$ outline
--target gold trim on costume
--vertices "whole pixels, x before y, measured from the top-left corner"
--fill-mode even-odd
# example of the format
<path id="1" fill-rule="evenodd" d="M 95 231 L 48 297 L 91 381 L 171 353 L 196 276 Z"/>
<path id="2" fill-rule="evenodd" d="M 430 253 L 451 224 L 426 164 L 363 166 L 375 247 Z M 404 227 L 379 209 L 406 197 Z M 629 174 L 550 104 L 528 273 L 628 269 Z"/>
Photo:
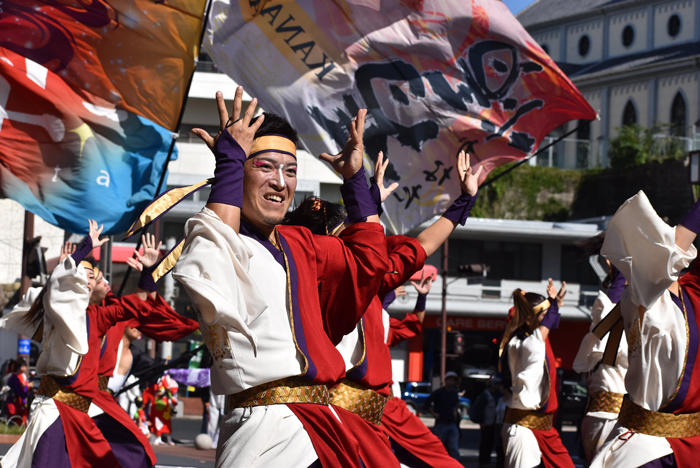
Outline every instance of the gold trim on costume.
<path id="1" fill-rule="evenodd" d="M 625 394 L 610 392 L 599 392 L 591 395 L 586 411 L 587 413 L 600 412 L 619 414 L 621 409 Z"/>
<path id="2" fill-rule="evenodd" d="M 504 422 L 506 423 L 519 425 L 534 430 L 540 430 L 544 431 L 552 429 L 553 425 L 553 413 L 541 413 L 529 410 L 516 409 L 508 407 L 506 413 Z"/>
<path id="3" fill-rule="evenodd" d="M 310 380 L 295 376 L 270 382 L 256 386 L 235 394 L 228 395 L 228 399 L 229 411 L 236 408 L 295 403 L 329 404 L 329 391 L 325 384 L 315 384 Z"/>
<path id="4" fill-rule="evenodd" d="M 152 202 L 132 225 L 125 235 L 124 239 L 127 239 L 151 223 L 165 212 L 181 201 L 195 191 L 212 182 L 208 179 L 193 185 L 171 189 L 161 195 Z"/>
<path id="5" fill-rule="evenodd" d="M 372 390 L 365 388 L 357 383 L 347 379 L 345 379 L 330 390 L 330 404 L 342 408 L 359 416 L 366 421 L 378 426 L 381 425 L 382 416 L 387 402 L 389 398 L 383 396 Z"/>
<path id="6" fill-rule="evenodd" d="M 678 296 L 680 300 L 685 323 L 686 335 L 686 343 L 684 359 L 683 364 L 681 369 L 681 373 L 677 383 L 677 386 L 673 394 L 669 399 L 667 403 L 660 408 L 661 409 L 665 408 L 668 405 L 675 399 L 681 387 L 684 377 L 687 360 L 690 341 L 689 332 L 689 326 L 687 318 L 687 313 L 683 297 L 683 292 L 681 287 L 679 283 L 678 288 L 679 293 Z"/>
<path id="7" fill-rule="evenodd" d="M 250 153 L 250 158 L 261 152 L 281 152 L 291 154 L 296 158 L 296 146 L 292 141 L 285 137 L 276 135 L 264 135 L 254 140 Z"/>
<path id="8" fill-rule="evenodd" d="M 184 237 L 171 251 L 167 256 L 160 261 L 152 273 L 152 278 L 156 283 L 164 276 L 174 268 L 178 260 L 182 253 L 184 247 L 185 241 Z"/>
<path id="9" fill-rule="evenodd" d="M 44 375 L 41 380 L 39 388 L 37 393 L 54 399 L 76 410 L 87 414 L 91 403 L 92 399 L 78 394 L 58 384 L 54 379 L 47 375 Z"/>
<path id="10" fill-rule="evenodd" d="M 632 430 L 637 433 L 666 438 L 687 438 L 700 436 L 700 413 L 678 414 L 656 412 L 644 409 L 636 404 L 627 396 L 623 402 L 619 417 L 619 422 L 621 426 Z"/>

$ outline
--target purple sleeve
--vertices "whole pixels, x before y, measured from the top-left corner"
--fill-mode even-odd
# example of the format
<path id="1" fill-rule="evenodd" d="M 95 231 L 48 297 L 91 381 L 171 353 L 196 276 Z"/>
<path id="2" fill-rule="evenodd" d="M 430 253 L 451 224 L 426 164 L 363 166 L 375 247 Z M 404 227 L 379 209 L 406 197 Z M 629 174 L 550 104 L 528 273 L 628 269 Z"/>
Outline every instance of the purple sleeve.
<path id="1" fill-rule="evenodd" d="M 370 177 L 370 192 L 372 199 L 375 204 L 377 211 L 377 215 L 381 217 L 383 213 L 380 190 L 374 176 Z"/>
<path id="2" fill-rule="evenodd" d="M 384 310 L 388 310 L 389 306 L 394 302 L 397 296 L 396 295 L 395 291 L 391 290 L 393 291 L 391 291 L 385 295 L 382 301 L 383 308 Z"/>
<path id="3" fill-rule="evenodd" d="M 348 222 L 352 224 L 366 221 L 368 217 L 377 214 L 377 209 L 369 190 L 365 176 L 365 172 L 362 166 L 359 171 L 349 179 L 345 180 L 340 189 L 345 205 L 348 216 Z"/>
<path id="4" fill-rule="evenodd" d="M 700 200 L 698 200 L 691 208 L 679 224 L 682 225 L 696 234 L 700 233 Z"/>
<path id="5" fill-rule="evenodd" d="M 426 310 L 426 306 L 427 294 L 419 294 L 416 303 L 414 310 L 419 311 L 424 311 Z"/>
<path id="6" fill-rule="evenodd" d="M 141 274 L 138 284 L 138 288 L 146 291 L 151 292 L 157 291 L 157 286 L 153 278 L 152 274 L 156 265 L 159 263 L 157 263 L 150 267 L 144 267 Z"/>
<path id="7" fill-rule="evenodd" d="M 611 283 L 608 290 L 607 294 L 612 303 L 618 303 L 620 299 L 622 293 L 626 285 L 626 280 L 624 276 L 617 268 L 613 266 L 613 270 L 611 276 Z"/>
<path id="8" fill-rule="evenodd" d="M 539 326 L 543 326 L 547 328 L 551 331 L 557 329 L 559 325 L 561 317 L 558 306 L 556 298 L 549 298 L 550 306 L 547 311 L 545 316 Z"/>
<path id="9" fill-rule="evenodd" d="M 472 196 L 463 192 L 452 204 L 442 216 L 456 223 L 458 223 L 464 226 L 472 208 L 473 208 L 478 196 L 478 192 Z"/>
<path id="10" fill-rule="evenodd" d="M 77 266 L 81 262 L 90 254 L 93 249 L 93 245 L 92 240 L 90 236 L 86 236 L 78 246 L 73 254 L 71 255 Z"/>
<path id="11" fill-rule="evenodd" d="M 246 159 L 246 155 L 244 151 L 228 131 L 224 131 L 217 141 L 214 147 L 214 153 L 216 160 L 216 166 L 214 174 L 214 180 L 211 186 L 211 192 L 209 196 L 208 203 L 218 203 L 240 207 L 242 206 L 243 196 L 243 184 L 244 166 Z"/>

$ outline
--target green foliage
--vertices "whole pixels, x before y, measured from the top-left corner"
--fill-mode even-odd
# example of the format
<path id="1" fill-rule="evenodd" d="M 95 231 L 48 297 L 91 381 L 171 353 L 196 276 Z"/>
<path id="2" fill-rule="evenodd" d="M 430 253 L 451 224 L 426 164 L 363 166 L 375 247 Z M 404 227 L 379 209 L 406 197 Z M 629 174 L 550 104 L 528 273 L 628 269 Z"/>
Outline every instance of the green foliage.
<path id="1" fill-rule="evenodd" d="M 617 128 L 618 136 L 610 140 L 609 156 L 611 167 L 615 169 L 627 169 L 656 160 L 677 159 L 685 156 L 684 145 L 682 141 L 668 136 L 669 125 L 658 125 L 651 127 L 643 127 L 636 124 Z"/>
<path id="2" fill-rule="evenodd" d="M 21 426 L 12 423 L 8 425 L 0 422 L 0 434 L 20 435 L 24 433 L 26 429 L 25 425 Z"/>
<path id="3" fill-rule="evenodd" d="M 508 219 L 528 219 L 552 221 L 563 221 L 569 218 L 574 195 L 584 172 L 588 171 L 571 170 L 523 165 L 507 175 L 481 190 L 478 199 L 471 216 Z M 510 164 L 498 168 L 490 173 L 489 178 L 493 177 L 508 169 Z"/>

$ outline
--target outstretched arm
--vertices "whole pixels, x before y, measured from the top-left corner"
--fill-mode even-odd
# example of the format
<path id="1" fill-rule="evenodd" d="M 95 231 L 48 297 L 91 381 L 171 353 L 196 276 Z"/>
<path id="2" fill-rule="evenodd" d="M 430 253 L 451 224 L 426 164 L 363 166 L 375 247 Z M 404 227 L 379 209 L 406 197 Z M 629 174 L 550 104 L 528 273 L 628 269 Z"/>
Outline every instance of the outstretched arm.
<path id="1" fill-rule="evenodd" d="M 475 174 L 470 164 L 470 156 L 462 150 L 458 156 L 457 167 L 459 172 L 462 191 L 462 195 L 456 199 L 450 208 L 446 211 L 444 215 L 418 235 L 417 239 L 425 250 L 428 257 L 437 251 L 438 248 L 444 243 L 454 230 L 458 223 L 464 225 L 472 207 L 476 200 L 478 192 L 478 181 L 483 168 L 481 165 Z"/>
<path id="2" fill-rule="evenodd" d="M 563 304 L 563 300 L 567 292 L 566 287 L 566 282 L 563 282 L 558 293 L 551 278 L 548 278 L 547 294 L 550 305 L 549 309 L 545 312 L 545 316 L 542 320 L 538 328 L 544 341 L 546 341 L 551 330 L 557 329 L 558 328 L 561 316 L 559 309 Z"/>
<path id="3" fill-rule="evenodd" d="M 138 251 L 134 251 L 137 258 L 131 257 L 127 259 L 128 265 L 142 273 L 137 288 L 136 295 L 142 300 L 147 300 L 149 295 L 154 298 L 157 296 L 157 286 L 152 276 L 153 270 L 159 258 L 162 242 L 158 242 L 156 246 L 155 236 L 151 234 L 142 235 L 142 241 L 144 248 L 144 253 L 140 254 Z"/>

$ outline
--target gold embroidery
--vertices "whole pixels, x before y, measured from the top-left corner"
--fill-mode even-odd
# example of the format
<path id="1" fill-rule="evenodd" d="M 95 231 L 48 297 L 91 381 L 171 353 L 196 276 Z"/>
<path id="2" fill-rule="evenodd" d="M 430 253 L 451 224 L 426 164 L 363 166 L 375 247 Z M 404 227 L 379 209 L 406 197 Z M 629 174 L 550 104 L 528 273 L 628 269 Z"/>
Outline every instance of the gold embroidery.
<path id="1" fill-rule="evenodd" d="M 687 438 L 700 436 L 700 413 L 680 414 L 662 413 L 647 410 L 637 405 L 627 396 L 623 402 L 619 418 L 619 422 L 622 426 L 632 430 L 638 433 L 660 437 L 669 438 Z"/>
<path id="2" fill-rule="evenodd" d="M 107 377 L 103 375 L 98 375 L 98 387 L 100 391 L 107 392 L 108 390 L 108 385 L 109 377 Z"/>
<path id="3" fill-rule="evenodd" d="M 309 380 L 297 376 L 277 380 L 256 386 L 235 394 L 228 395 L 228 399 L 229 409 L 258 406 L 293 403 L 329 404 L 329 393 L 327 387 L 323 384 L 315 384 Z"/>
<path id="4" fill-rule="evenodd" d="M 516 409 L 508 407 L 506 413 L 504 422 L 507 423 L 514 424 L 534 430 L 540 430 L 544 431 L 552 429 L 553 425 L 553 413 L 541 413 L 529 410 Z"/>
<path id="5" fill-rule="evenodd" d="M 609 392 L 600 392 L 598 393 L 592 394 L 588 404 L 587 413 L 598 412 L 605 412 L 619 414 L 625 394 Z"/>
<path id="6" fill-rule="evenodd" d="M 212 357 L 219 367 L 219 368 L 223 368 L 222 359 L 232 359 L 230 343 L 226 329 L 221 324 L 208 325 L 203 321 L 200 310 L 195 310 L 200 324 L 200 329 L 204 338 L 205 343 Z"/>
<path id="7" fill-rule="evenodd" d="M 356 414 L 372 424 L 381 425 L 382 415 L 388 398 L 383 396 L 372 390 L 363 387 L 355 382 L 346 379 L 330 390 L 331 399 L 330 404 L 334 405 Z"/>
<path id="8" fill-rule="evenodd" d="M 37 393 L 49 397 L 83 413 L 87 414 L 91 403 L 92 399 L 78 394 L 69 389 L 58 384 L 54 379 L 47 375 L 44 375 L 41 380 L 39 388 Z"/>

